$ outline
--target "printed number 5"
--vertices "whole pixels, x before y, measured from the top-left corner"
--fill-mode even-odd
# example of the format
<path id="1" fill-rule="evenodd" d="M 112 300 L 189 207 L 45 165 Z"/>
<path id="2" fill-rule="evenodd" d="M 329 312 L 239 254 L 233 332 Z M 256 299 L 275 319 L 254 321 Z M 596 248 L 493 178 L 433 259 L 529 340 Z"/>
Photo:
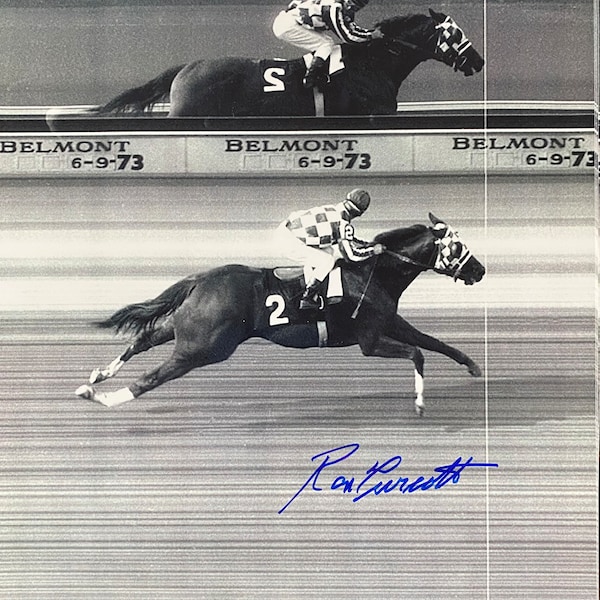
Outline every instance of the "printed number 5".
<path id="1" fill-rule="evenodd" d="M 269 326 L 275 326 L 289 323 L 289 318 L 284 316 L 282 318 L 282 314 L 286 307 L 284 298 L 278 294 L 273 294 L 266 297 L 265 306 L 269 308 L 275 305 L 275 309 L 271 313 L 269 319 Z"/>
<path id="2" fill-rule="evenodd" d="M 272 67 L 265 70 L 263 74 L 264 79 L 266 83 L 263 87 L 263 92 L 281 92 L 285 91 L 285 83 L 277 78 L 285 76 L 285 69 L 278 67 Z"/>

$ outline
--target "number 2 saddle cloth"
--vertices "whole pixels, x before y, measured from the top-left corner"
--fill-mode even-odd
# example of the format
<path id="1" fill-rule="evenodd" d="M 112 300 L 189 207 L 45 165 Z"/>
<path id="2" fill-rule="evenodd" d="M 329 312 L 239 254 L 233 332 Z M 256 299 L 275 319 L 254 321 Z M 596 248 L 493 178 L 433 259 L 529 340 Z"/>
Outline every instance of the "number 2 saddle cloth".
<path id="1" fill-rule="evenodd" d="M 277 59 L 262 59 L 258 61 L 258 70 L 256 74 L 256 85 L 267 95 L 277 95 L 282 102 L 277 105 L 284 111 L 278 116 L 323 116 L 324 106 L 323 94 L 316 88 L 312 90 L 304 88 L 302 82 L 307 69 L 312 61 L 313 53 L 309 53 L 300 58 L 291 60 Z M 330 77 L 341 72 L 345 68 L 342 55 L 342 49 L 340 45 L 335 45 L 328 62 L 328 72 Z"/>
<path id="2" fill-rule="evenodd" d="M 331 346 L 342 345 L 350 340 L 345 339 L 347 334 L 336 323 L 336 308 L 344 298 L 341 268 L 336 266 L 321 286 L 321 308 L 317 310 L 299 310 L 300 299 L 305 289 L 306 274 L 301 267 L 278 267 L 274 269 L 263 269 L 263 276 L 254 288 L 255 302 L 254 328 L 258 335 L 272 340 L 283 345 L 298 346 Z"/>

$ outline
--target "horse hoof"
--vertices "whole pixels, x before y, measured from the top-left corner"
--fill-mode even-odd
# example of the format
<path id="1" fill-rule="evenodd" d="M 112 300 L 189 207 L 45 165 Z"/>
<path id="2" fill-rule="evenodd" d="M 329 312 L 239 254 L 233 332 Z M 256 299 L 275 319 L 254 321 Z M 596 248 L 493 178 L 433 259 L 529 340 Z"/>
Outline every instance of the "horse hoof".
<path id="1" fill-rule="evenodd" d="M 477 364 L 473 363 L 469 365 L 468 366 L 468 372 L 474 377 L 479 377 L 483 374 L 480 368 Z"/>
<path id="2" fill-rule="evenodd" d="M 107 378 L 106 377 L 102 375 L 102 373 L 101 369 L 98 368 L 94 369 L 90 375 L 89 379 L 89 383 L 92 385 L 103 381 Z"/>
<path id="3" fill-rule="evenodd" d="M 84 399 L 89 400 L 93 400 L 95 392 L 93 388 L 89 384 L 84 384 L 78 388 L 75 392 L 76 395 Z"/>
<path id="4" fill-rule="evenodd" d="M 417 398 L 415 401 L 415 411 L 418 416 L 421 417 L 423 416 L 425 408 L 422 396 Z"/>

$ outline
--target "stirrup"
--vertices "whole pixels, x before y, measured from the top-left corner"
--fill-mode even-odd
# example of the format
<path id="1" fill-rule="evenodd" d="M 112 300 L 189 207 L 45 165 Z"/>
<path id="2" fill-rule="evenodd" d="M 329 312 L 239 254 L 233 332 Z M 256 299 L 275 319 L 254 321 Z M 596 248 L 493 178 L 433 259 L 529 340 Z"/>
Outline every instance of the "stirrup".
<path id="1" fill-rule="evenodd" d="M 329 76 L 327 72 L 327 62 L 319 57 L 315 57 L 312 63 L 309 67 L 302 81 L 304 88 L 309 89 L 316 87 L 323 88 L 329 81 Z"/>
<path id="2" fill-rule="evenodd" d="M 321 91 L 330 81 L 330 76 L 324 73 L 317 73 L 313 72 L 311 73 L 307 73 L 303 79 L 303 87 L 306 89 L 319 88 Z"/>
<path id="3" fill-rule="evenodd" d="M 322 310 L 324 307 L 324 301 L 323 297 L 319 294 L 311 297 L 301 299 L 299 305 L 299 310 Z"/>

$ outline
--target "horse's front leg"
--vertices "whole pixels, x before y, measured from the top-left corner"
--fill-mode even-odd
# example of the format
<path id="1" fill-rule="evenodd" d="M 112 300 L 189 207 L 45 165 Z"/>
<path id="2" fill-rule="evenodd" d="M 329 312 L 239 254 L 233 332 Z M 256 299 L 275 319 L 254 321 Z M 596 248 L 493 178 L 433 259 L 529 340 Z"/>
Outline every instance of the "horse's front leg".
<path id="1" fill-rule="evenodd" d="M 418 330 L 404 319 L 396 314 L 394 322 L 394 328 L 393 337 L 405 343 L 416 346 L 425 350 L 436 352 L 444 355 L 450 358 L 459 364 L 466 366 L 470 374 L 475 377 L 480 377 L 482 374 L 480 367 L 467 355 L 456 348 Z"/>
<path id="2" fill-rule="evenodd" d="M 415 410 L 419 417 L 423 415 L 425 406 L 424 401 L 424 357 L 419 348 L 398 341 L 392 338 L 386 336 L 382 336 L 373 342 L 361 345 L 361 350 L 365 356 L 375 356 L 385 358 L 398 358 L 411 360 L 414 366 L 415 388 Z"/>

